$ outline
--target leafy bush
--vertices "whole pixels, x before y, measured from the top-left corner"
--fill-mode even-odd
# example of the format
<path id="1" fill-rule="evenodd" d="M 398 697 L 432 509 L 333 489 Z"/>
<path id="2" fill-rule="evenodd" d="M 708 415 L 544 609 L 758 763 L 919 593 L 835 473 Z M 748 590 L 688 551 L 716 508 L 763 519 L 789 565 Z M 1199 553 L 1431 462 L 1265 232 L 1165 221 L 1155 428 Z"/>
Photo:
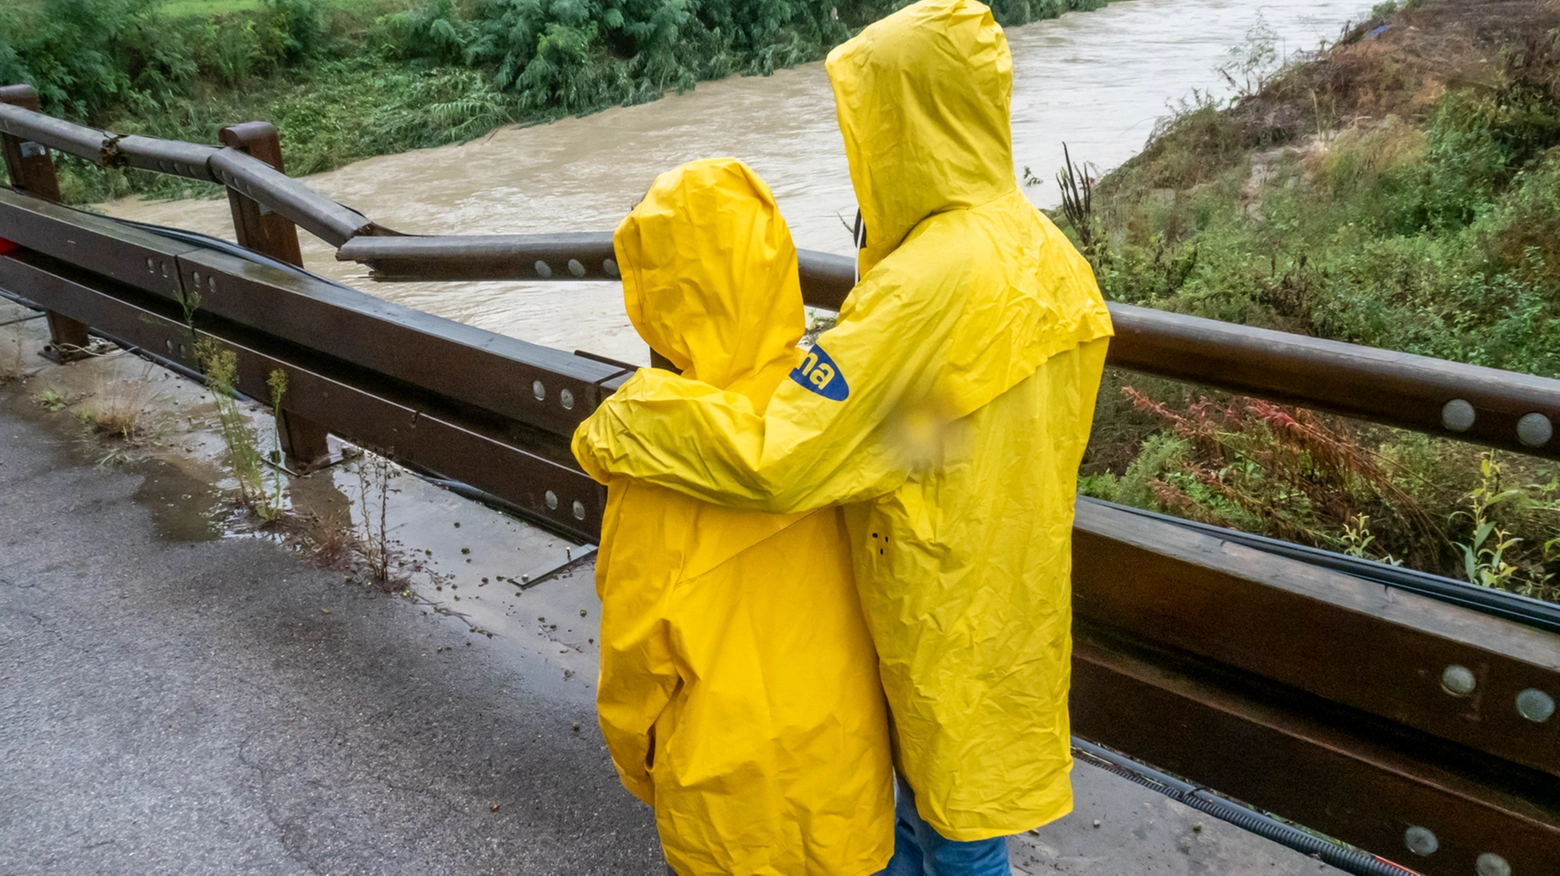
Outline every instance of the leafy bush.
<path id="1" fill-rule="evenodd" d="M 1560 377 L 1560 31 L 1515 22 L 1503 46 L 1484 46 L 1490 64 L 1457 58 L 1454 71 L 1481 70 L 1486 79 L 1453 81 L 1404 97 L 1414 79 L 1384 75 L 1403 59 L 1378 43 L 1353 43 L 1290 68 L 1232 106 L 1194 98 L 1158 127 L 1143 153 L 1095 185 L 1092 215 L 1068 220 L 1072 235 L 1087 226 L 1100 287 L 1114 300 L 1532 374 Z M 1082 487 L 1091 494 L 1223 525 L 1401 562 L 1428 570 L 1555 599 L 1560 525 L 1553 463 L 1513 455 L 1496 464 L 1466 446 L 1223 396 L 1196 399 L 1166 385 L 1122 389 L 1119 375 L 1103 391 Z M 1343 106 L 1396 106 L 1405 111 L 1339 124 L 1299 82 L 1326 86 Z M 1456 44 L 1428 18 L 1442 8 L 1456 24 L 1455 4 L 1443 3 L 1414 11 L 1429 49 Z M 1373 91 L 1370 105 L 1350 96 L 1350 88 Z M 1414 59 L 1415 70 L 1430 69 L 1434 55 Z M 1351 85 L 1344 74 L 1369 77 Z"/>
<path id="2" fill-rule="evenodd" d="M 38 10 L 14 9 L 0 16 L 0 81 L 34 84 L 46 110 L 81 119 L 97 119 L 136 92 L 159 98 L 184 92 L 198 71 L 188 52 L 188 28 L 170 27 L 155 14 L 155 0 L 50 0 Z"/>

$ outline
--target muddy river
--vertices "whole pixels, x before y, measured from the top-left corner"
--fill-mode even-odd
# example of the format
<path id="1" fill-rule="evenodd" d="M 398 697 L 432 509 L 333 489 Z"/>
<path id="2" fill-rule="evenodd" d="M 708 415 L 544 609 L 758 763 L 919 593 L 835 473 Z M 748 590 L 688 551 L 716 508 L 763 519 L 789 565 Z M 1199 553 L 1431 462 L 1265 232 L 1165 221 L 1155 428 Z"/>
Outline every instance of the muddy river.
<path id="1" fill-rule="evenodd" d="M 812 63 L 768 77 L 735 77 L 652 103 L 529 127 L 511 127 L 469 143 L 376 158 L 309 178 L 310 185 L 388 226 L 410 233 L 517 233 L 612 229 L 657 174 L 689 159 L 727 155 L 742 158 L 770 183 L 801 247 L 846 253 L 851 245 L 844 223 L 855 210 L 824 66 Z M 1075 159 L 1109 170 L 1139 150 L 1158 119 L 1195 89 L 1226 97 L 1232 87 L 1216 69 L 1244 51 L 1253 28 L 1263 22 L 1279 54 L 1310 50 L 1338 36 L 1346 22 L 1368 14 L 1369 0 L 1127 0 L 1090 13 L 1077 13 L 1008 30 L 1014 57 L 1013 120 L 1016 174 L 1028 167 L 1045 182 L 1026 189 L 1034 203 L 1048 207 L 1059 199 L 1052 176 L 1062 163 L 1063 141 Z M 565 349 L 585 349 L 631 361 L 647 362 L 647 350 L 626 321 L 617 284 L 447 283 L 375 284 L 357 264 L 335 262 L 331 247 L 304 234 L 308 268 L 387 299 L 498 332 Z M 105 205 L 111 214 L 228 237 L 233 233 L 225 199 L 163 202 L 123 201 Z"/>

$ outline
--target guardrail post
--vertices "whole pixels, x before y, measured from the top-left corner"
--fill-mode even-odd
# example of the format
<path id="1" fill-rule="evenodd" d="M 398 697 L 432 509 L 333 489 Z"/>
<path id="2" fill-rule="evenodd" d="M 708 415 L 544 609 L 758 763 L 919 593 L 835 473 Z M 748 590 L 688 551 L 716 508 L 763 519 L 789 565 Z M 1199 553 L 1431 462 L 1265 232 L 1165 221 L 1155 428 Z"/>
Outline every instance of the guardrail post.
<path id="1" fill-rule="evenodd" d="M 268 256 L 301 267 L 303 263 L 296 224 L 230 187 L 228 192 L 237 240 L 241 245 Z M 308 471 L 329 463 L 330 455 L 326 428 L 289 410 L 284 406 L 276 411 L 281 445 L 290 465 L 297 471 Z M 219 140 L 225 146 L 246 153 L 285 173 L 278 131 L 270 122 L 253 121 L 224 127 L 219 131 Z"/>
<path id="2" fill-rule="evenodd" d="M 57 202 L 61 200 L 56 173 L 48 148 L 41 144 L 9 135 L 0 135 L 0 147 L 11 183 L 14 187 L 44 199 Z M 51 311 L 45 311 L 52 341 L 43 350 L 44 357 L 60 363 L 86 358 L 89 341 L 87 325 Z M 0 86 L 0 102 L 35 111 L 39 110 L 38 96 L 31 85 Z"/>
<path id="3" fill-rule="evenodd" d="M 300 267 L 303 263 L 295 224 L 230 187 L 228 194 L 238 242 L 247 248 Z M 223 145 L 248 154 L 270 165 L 280 171 L 285 172 L 277 129 L 269 122 L 254 121 L 223 127 L 219 133 L 219 139 Z"/>

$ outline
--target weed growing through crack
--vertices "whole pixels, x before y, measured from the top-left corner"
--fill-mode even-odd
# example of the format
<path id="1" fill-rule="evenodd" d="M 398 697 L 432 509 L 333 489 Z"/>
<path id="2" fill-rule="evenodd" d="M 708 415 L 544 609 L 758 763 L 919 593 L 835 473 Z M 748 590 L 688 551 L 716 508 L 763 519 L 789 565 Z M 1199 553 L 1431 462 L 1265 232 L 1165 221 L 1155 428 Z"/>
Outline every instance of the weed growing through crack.
<path id="1" fill-rule="evenodd" d="M 273 519 L 281 514 L 283 510 L 282 498 L 285 487 L 281 465 L 282 461 L 282 445 L 280 432 L 282 413 L 282 400 L 287 390 L 288 384 L 286 373 L 280 369 L 274 369 L 269 374 L 267 380 L 273 414 L 273 439 L 275 447 L 271 452 L 272 466 L 272 489 L 263 502 L 264 510 L 259 512 L 262 519 Z"/>
<path id="2" fill-rule="evenodd" d="M 237 373 L 237 354 L 211 338 L 201 338 L 195 345 L 196 356 L 205 373 L 208 388 L 212 391 L 231 472 L 237 484 L 239 503 L 248 508 L 264 523 L 275 522 L 284 512 L 281 477 L 277 476 L 274 494 L 266 488 L 263 466 L 263 459 L 255 434 L 245 419 L 234 392 Z"/>

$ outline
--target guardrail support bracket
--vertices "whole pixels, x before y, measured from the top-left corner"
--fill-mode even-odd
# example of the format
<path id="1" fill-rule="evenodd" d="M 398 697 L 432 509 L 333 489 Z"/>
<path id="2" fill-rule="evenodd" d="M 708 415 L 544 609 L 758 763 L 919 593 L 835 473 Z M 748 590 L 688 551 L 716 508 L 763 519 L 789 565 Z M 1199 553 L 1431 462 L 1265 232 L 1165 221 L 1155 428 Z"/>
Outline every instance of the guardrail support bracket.
<path id="1" fill-rule="evenodd" d="M 290 469 L 301 474 L 320 469 L 332 463 L 327 430 L 320 424 L 282 408 L 277 411 L 280 441 Z"/>

